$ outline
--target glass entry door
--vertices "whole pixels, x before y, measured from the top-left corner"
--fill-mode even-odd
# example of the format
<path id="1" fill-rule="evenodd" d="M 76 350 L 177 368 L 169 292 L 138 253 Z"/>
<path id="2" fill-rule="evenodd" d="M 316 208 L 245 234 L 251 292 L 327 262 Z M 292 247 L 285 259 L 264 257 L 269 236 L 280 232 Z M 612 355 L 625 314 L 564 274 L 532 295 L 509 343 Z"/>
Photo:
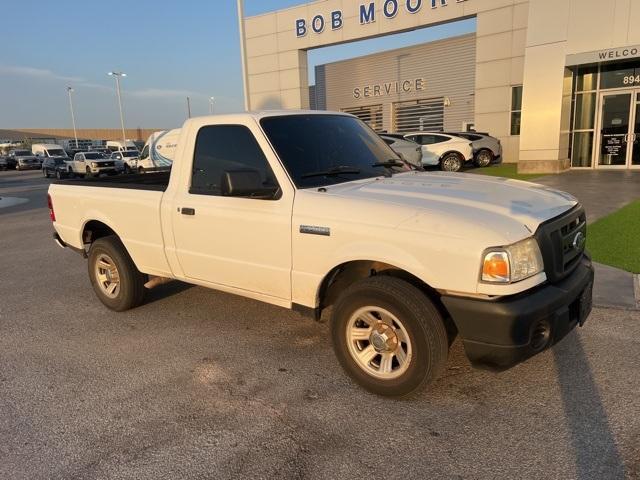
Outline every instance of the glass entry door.
<path id="1" fill-rule="evenodd" d="M 597 168 L 640 168 L 640 91 L 636 90 L 616 93 L 605 93 L 601 94 L 600 111 L 600 124 L 599 147 L 597 161 Z"/>

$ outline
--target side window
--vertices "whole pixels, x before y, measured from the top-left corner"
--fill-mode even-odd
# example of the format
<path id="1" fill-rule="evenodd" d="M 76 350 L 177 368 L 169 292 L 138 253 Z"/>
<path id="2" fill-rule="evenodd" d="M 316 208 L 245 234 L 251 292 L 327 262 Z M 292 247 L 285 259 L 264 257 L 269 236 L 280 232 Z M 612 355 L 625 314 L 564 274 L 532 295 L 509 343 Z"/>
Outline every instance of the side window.
<path id="1" fill-rule="evenodd" d="M 395 140 L 387 137 L 382 137 L 383 141 L 388 145 L 393 145 L 395 142 Z"/>
<path id="2" fill-rule="evenodd" d="M 140 155 L 140 159 L 146 159 L 148 156 L 149 158 L 149 146 L 147 145 L 146 144 L 141 154 Z"/>
<path id="3" fill-rule="evenodd" d="M 450 138 L 438 135 L 432 135 L 433 139 L 432 143 L 436 144 L 438 143 L 442 143 L 448 141 L 449 139 Z"/>
<path id="4" fill-rule="evenodd" d="M 279 190 L 275 177 L 262 150 L 251 132 L 247 127 L 239 125 L 215 125 L 202 127 L 197 135 L 194 155 L 191 188 L 189 193 L 219 196 L 231 196 L 262 199 L 275 199 L 276 195 Z"/>
<path id="5" fill-rule="evenodd" d="M 437 143 L 435 139 L 434 135 L 421 135 L 421 138 L 419 143 L 422 145 L 430 145 L 436 143 Z"/>

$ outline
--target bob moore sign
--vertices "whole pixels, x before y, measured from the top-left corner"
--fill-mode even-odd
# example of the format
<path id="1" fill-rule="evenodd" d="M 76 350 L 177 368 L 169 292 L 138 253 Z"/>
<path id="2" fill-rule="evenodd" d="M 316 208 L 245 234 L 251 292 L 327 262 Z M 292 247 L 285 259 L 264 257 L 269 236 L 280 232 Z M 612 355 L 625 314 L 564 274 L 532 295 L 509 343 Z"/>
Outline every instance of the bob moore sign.
<path id="1" fill-rule="evenodd" d="M 353 93 L 353 97 L 356 99 L 385 96 L 426 90 L 426 83 L 424 77 L 410 80 L 387 82 L 382 84 L 368 85 L 354 88 Z"/>
<path id="2" fill-rule="evenodd" d="M 428 8 L 435 9 L 441 7 L 445 7 L 450 3 L 463 3 L 468 0 L 385 0 L 382 4 L 382 16 L 387 19 L 392 19 L 397 16 L 399 12 L 404 11 L 410 14 L 416 14 L 423 8 Z M 342 29 L 344 22 L 342 10 L 334 10 L 326 17 L 320 14 L 316 15 L 308 22 L 303 18 L 295 20 L 295 31 L 298 38 L 306 36 L 310 31 L 316 34 L 321 34 L 327 28 L 334 30 Z M 359 21 L 360 25 L 364 25 L 372 23 L 376 21 L 376 1 L 370 1 L 359 6 Z"/>

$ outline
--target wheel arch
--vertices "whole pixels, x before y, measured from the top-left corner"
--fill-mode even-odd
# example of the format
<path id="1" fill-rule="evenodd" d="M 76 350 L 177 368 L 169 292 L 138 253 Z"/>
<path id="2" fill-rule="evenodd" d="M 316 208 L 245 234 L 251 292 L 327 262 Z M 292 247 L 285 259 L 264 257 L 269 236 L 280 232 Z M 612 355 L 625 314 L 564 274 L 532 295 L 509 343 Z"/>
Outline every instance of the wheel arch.
<path id="1" fill-rule="evenodd" d="M 316 319 L 320 319 L 323 311 L 331 307 L 336 301 L 340 293 L 356 281 L 375 276 L 391 276 L 403 280 L 417 288 L 432 301 L 445 320 L 445 326 L 451 338 L 455 338 L 457 331 L 455 325 L 441 300 L 441 297 L 437 290 L 413 273 L 406 269 L 385 262 L 372 260 L 350 260 L 335 266 L 322 279 L 316 293 Z"/>
<path id="2" fill-rule="evenodd" d="M 91 219 L 84 222 L 81 232 L 81 240 L 82 244 L 91 244 L 96 240 L 105 236 L 114 235 L 122 241 L 121 237 L 117 233 L 112 227 L 102 220 L 95 219 Z"/>

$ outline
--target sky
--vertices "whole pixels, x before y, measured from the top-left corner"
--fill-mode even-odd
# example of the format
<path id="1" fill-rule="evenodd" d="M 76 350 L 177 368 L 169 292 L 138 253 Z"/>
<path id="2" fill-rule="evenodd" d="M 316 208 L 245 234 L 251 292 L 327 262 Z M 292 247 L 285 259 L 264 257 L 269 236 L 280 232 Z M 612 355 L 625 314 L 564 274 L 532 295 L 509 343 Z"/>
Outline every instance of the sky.
<path id="1" fill-rule="evenodd" d="M 53 4 L 48 0 L 2 0 L 3 18 L 20 20 L 3 22 L 0 61 L 0 128 L 72 128 L 66 85 L 72 86 L 77 128 L 118 128 L 120 124 L 114 79 L 106 74 L 113 70 L 127 72 L 121 84 L 126 128 L 173 128 L 181 125 L 187 116 L 186 97 L 190 96 L 192 116 L 209 114 L 209 97 L 215 96 L 215 113 L 237 112 L 243 109 L 242 74 L 235 0 L 185 0 L 165 6 L 164 2 L 145 0 L 112 0 L 108 2 L 61 0 Z M 311 83 L 315 65 L 475 31 L 475 20 L 423 29 L 408 33 L 310 51 L 309 59 Z M 245 16 L 256 15 L 308 2 L 297 0 L 245 0 Z"/>

